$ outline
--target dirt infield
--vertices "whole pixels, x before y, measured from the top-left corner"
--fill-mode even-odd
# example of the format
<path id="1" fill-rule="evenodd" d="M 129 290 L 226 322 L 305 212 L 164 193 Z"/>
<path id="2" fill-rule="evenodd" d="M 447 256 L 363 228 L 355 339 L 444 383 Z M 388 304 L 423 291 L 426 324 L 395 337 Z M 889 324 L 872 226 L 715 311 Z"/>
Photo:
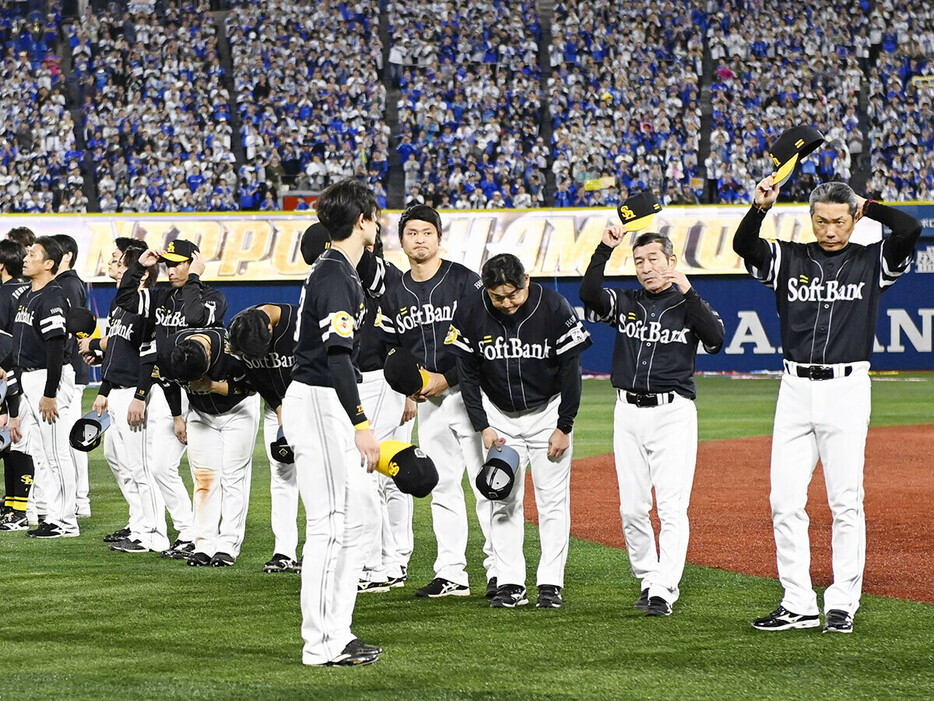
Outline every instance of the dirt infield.
<path id="1" fill-rule="evenodd" d="M 867 559 L 864 582 L 865 593 L 934 603 L 934 535 L 930 524 L 934 512 L 934 425 L 870 429 L 864 482 L 867 523 Z M 770 437 L 701 443 L 690 510 L 691 538 L 687 559 L 690 563 L 761 576 L 777 577 L 768 495 Z M 616 547 L 624 547 L 619 511 L 617 484 L 612 455 L 574 461 L 571 492 L 572 536 Z M 830 513 L 819 465 L 810 486 L 807 510 L 811 521 L 811 572 L 815 586 L 826 586 L 831 582 Z M 531 485 L 526 486 L 526 516 L 537 523 Z"/>

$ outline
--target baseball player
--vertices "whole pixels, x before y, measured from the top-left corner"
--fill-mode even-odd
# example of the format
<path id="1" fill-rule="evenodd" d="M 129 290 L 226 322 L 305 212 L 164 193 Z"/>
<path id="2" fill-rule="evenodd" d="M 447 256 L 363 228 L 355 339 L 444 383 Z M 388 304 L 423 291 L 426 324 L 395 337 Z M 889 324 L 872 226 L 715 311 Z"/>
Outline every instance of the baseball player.
<path id="1" fill-rule="evenodd" d="M 72 268 L 77 259 L 78 249 L 75 239 L 69 235 L 59 234 L 52 237 L 63 247 L 64 255 L 56 279 L 64 291 L 69 303 L 69 308 L 88 308 L 86 285 Z M 84 413 L 82 406 L 83 394 L 89 381 L 90 373 L 88 365 L 77 351 L 77 339 L 69 333 L 66 343 L 75 375 L 75 387 L 70 405 L 66 409 L 66 425 L 70 428 Z M 88 453 L 69 447 L 76 475 L 76 503 L 78 518 L 88 518 L 91 514 L 88 475 Z"/>
<path id="2" fill-rule="evenodd" d="M 837 182 L 820 184 L 810 195 L 810 215 L 816 242 L 807 244 L 759 239 L 760 224 L 780 193 L 772 174 L 757 184 L 753 204 L 734 235 L 733 248 L 744 260 L 749 274 L 774 289 L 781 328 L 784 369 L 775 413 L 771 458 L 771 506 L 779 576 L 785 595 L 777 609 L 752 623 L 757 630 L 772 631 L 820 626 L 819 610 L 809 574 L 810 555 L 806 506 L 808 486 L 818 459 L 822 462 L 829 504 L 832 512 L 832 559 L 834 582 L 824 593 L 825 633 L 851 633 L 854 615 L 859 607 L 865 558 L 865 516 L 863 508 L 863 472 L 865 443 L 870 415 L 870 382 L 868 374 L 880 294 L 908 269 L 923 225 L 909 214 L 860 197 L 847 185 Z M 849 242 L 855 223 L 863 216 L 881 222 L 892 234 L 868 246 Z"/>
<path id="3" fill-rule="evenodd" d="M 418 436 L 421 449 L 433 458 L 439 472 L 439 481 L 432 493 L 431 509 L 438 554 L 434 565 L 435 579 L 415 592 L 418 597 L 468 596 L 470 592 L 466 567 L 467 521 L 462 481 L 466 467 L 472 484 L 483 463 L 482 442 L 470 422 L 459 387 L 455 357 L 449 346 L 443 344 L 459 302 L 483 288 L 479 276 L 465 266 L 440 258 L 440 245 L 442 230 L 440 214 L 428 205 L 415 205 L 404 212 L 399 222 L 400 241 L 410 263 L 410 270 L 403 275 L 400 283 L 388 288 L 381 302 L 381 326 L 393 345 L 404 347 L 413 354 L 428 372 L 430 380 L 418 397 Z M 488 582 L 487 592 L 490 597 L 496 592 L 495 572 L 488 531 L 490 520 L 490 502 L 475 490 L 477 515 L 484 535 L 485 568 Z"/>
<path id="4" fill-rule="evenodd" d="M 152 469 L 178 534 L 176 541 L 162 556 L 187 560 L 194 550 L 192 501 L 177 469 L 186 446 L 177 439 L 177 433 L 184 429 L 188 394 L 182 395 L 182 414 L 173 418 L 166 401 L 164 381 L 154 384 L 153 369 L 158 348 L 172 334 L 187 328 L 222 326 L 227 306 L 224 295 L 199 280 L 205 266 L 198 248 L 193 242 L 176 238 L 164 251 L 148 250 L 127 269 L 117 290 L 115 305 L 153 321 L 155 343 L 140 353 L 140 380 L 129 408 L 129 424 L 135 427 L 146 425 L 158 450 L 154 451 Z M 138 289 L 147 268 L 152 268 L 152 276 L 159 262 L 165 263 L 171 288 Z"/>
<path id="5" fill-rule="evenodd" d="M 153 447 L 147 426 L 133 427 L 129 425 L 129 406 L 134 397 L 140 374 L 140 348 L 152 338 L 151 321 L 112 304 L 107 323 L 106 335 L 100 339 L 88 338 L 79 340 L 78 347 L 83 356 L 90 357 L 103 353 L 101 372 L 102 382 L 93 406 L 99 416 L 106 410 L 111 418 L 111 426 L 104 436 L 104 451 L 105 457 L 129 506 L 129 521 L 125 530 L 105 537 L 111 550 L 130 553 L 161 552 L 169 547 L 165 517 L 165 504 L 152 472 Z M 128 268 L 145 250 L 145 245 L 133 239 L 122 238 L 117 241 L 108 269 L 109 275 L 119 283 Z M 152 289 L 156 280 L 147 272 L 142 282 L 142 289 Z"/>
<path id="6" fill-rule="evenodd" d="M 364 294 L 356 269 L 365 247 L 376 241 L 379 208 L 374 194 L 359 182 L 347 180 L 328 186 L 317 202 L 317 215 L 329 232 L 333 243 L 314 263 L 303 287 L 300 303 L 293 373 L 282 404 L 283 429 L 294 450 L 296 474 L 307 520 L 302 572 L 301 603 L 304 664 L 352 666 L 374 663 L 382 651 L 353 636 L 351 625 L 364 553 L 363 530 L 367 471 L 373 472 L 379 458 L 379 446 L 360 401 L 357 385 L 359 374 L 352 358 L 358 330 L 365 314 Z"/>
<path id="7" fill-rule="evenodd" d="M 590 321 L 603 321 L 616 329 L 611 382 L 617 393 L 614 415 L 614 455 L 619 487 L 622 524 L 633 575 L 640 580 L 641 595 L 634 605 L 648 616 L 668 616 L 679 596 L 689 537 L 688 506 L 693 483 L 697 446 L 694 370 L 698 342 L 711 354 L 720 351 L 725 331 L 720 318 L 698 294 L 677 264 L 671 240 L 658 233 L 639 233 L 631 247 L 640 290 L 602 288 L 605 267 L 614 249 L 621 244 L 627 228 L 622 225 L 607 228 L 591 259 L 579 292 Z M 658 550 L 650 518 L 653 487 L 661 527 L 658 536 Z"/>
<path id="8" fill-rule="evenodd" d="M 26 403 L 18 402 L 18 411 L 21 439 L 13 443 L 3 456 L 5 476 L 5 500 L 0 511 L 0 531 L 12 531 L 27 530 L 28 522 L 26 513 L 35 471 L 33 460 L 26 439 L 30 433 L 30 426 L 35 427 L 35 422 Z M 12 346 L 12 324 L 19 296 L 29 288 L 29 281 L 21 277 L 26 248 L 13 240 L 5 239 L 0 242 L 0 320 L 0 343 L 7 353 Z M 7 394 L 14 394 L 15 375 L 8 376 Z"/>
<path id="9" fill-rule="evenodd" d="M 36 450 L 40 452 L 48 470 L 46 489 L 47 519 L 26 534 L 38 538 L 76 537 L 80 533 L 75 512 L 76 482 L 63 415 L 74 391 L 74 376 L 66 350 L 66 318 L 68 303 L 63 290 L 54 278 L 63 255 L 62 247 L 52 237 L 40 237 L 29 249 L 24 260 L 23 273 L 30 281 L 30 287 L 19 296 L 12 334 L 12 351 L 0 364 L 4 373 L 15 367 L 22 393 L 34 416 L 40 418 Z M 11 434 L 18 431 L 17 416 L 11 416 Z"/>
<path id="10" fill-rule="evenodd" d="M 532 465 L 542 551 L 537 573 L 538 608 L 561 608 L 570 529 L 569 491 L 572 454 L 572 427 L 580 404 L 581 388 L 580 354 L 591 345 L 590 336 L 567 300 L 555 291 L 531 282 L 519 258 L 506 252 L 489 259 L 480 271 L 484 290 L 467 296 L 459 303 L 446 341 L 455 351 L 462 395 L 474 429 L 481 434 L 485 450 L 504 442 L 519 452 L 520 460 L 514 488 L 507 498 L 490 502 L 491 514 L 490 535 L 499 587 L 490 604 L 495 608 L 509 608 L 528 603 L 525 580 L 523 496 L 525 465 Z"/>
<path id="11" fill-rule="evenodd" d="M 183 330 L 167 338 L 158 352 L 157 365 L 160 377 L 175 382 L 166 388 L 167 399 L 176 427 L 176 439 L 187 445 L 194 487 L 193 505 L 194 509 L 195 549 L 187 560 L 190 566 L 230 566 L 235 563 L 243 540 L 250 493 L 252 462 L 259 417 L 259 402 L 248 382 L 242 362 L 227 352 L 225 329 L 216 327 Z M 190 409 L 184 423 L 177 422 L 183 411 L 178 385 L 187 391 Z"/>
<path id="12" fill-rule="evenodd" d="M 272 452 L 271 444 L 276 441 L 282 423 L 281 414 L 282 399 L 291 380 L 291 372 L 294 364 L 295 336 L 299 309 L 293 305 L 268 303 L 243 310 L 232 319 L 228 331 L 228 335 L 231 351 L 241 359 L 249 382 L 265 400 L 263 419 L 263 436 L 270 467 L 271 524 L 275 541 L 273 557 L 264 565 L 264 572 L 300 571 L 300 565 L 296 560 L 298 536 L 297 521 L 299 496 L 294 463 L 281 461 Z"/>

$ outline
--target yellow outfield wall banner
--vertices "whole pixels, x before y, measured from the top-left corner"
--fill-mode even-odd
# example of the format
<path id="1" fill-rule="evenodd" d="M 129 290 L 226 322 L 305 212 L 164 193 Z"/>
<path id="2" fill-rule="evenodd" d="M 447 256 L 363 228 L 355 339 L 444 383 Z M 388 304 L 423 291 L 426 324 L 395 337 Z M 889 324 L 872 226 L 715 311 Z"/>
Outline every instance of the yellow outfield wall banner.
<path id="1" fill-rule="evenodd" d="M 317 219 L 311 214 L 259 214 L 81 215 L 3 216 L 3 227 L 28 226 L 39 236 L 65 233 L 75 237 L 79 248 L 78 274 L 87 282 L 106 282 L 106 268 L 118 236 L 142 239 L 152 248 L 164 249 L 176 237 L 197 242 L 206 262 L 205 280 L 220 283 L 272 282 L 304 279 L 308 269 L 298 250 L 302 232 Z M 519 256 L 533 277 L 581 277 L 606 227 L 619 222 L 615 209 L 545 209 L 541 210 L 443 211 L 443 256 L 478 271 L 489 257 L 505 251 Z M 689 275 L 746 275 L 741 262 L 732 249 L 732 236 L 748 208 L 744 206 L 671 206 L 658 213 L 649 230 L 670 235 L 681 267 Z M 764 221 L 762 237 L 805 242 L 813 240 L 807 205 L 776 206 Z M 405 271 L 408 262 L 400 248 L 397 230 L 400 211 L 385 211 L 381 216 L 386 258 Z M 606 269 L 607 275 L 634 275 L 629 239 L 612 258 Z M 868 243 L 882 236 L 879 223 L 862 219 L 854 233 L 854 242 Z"/>

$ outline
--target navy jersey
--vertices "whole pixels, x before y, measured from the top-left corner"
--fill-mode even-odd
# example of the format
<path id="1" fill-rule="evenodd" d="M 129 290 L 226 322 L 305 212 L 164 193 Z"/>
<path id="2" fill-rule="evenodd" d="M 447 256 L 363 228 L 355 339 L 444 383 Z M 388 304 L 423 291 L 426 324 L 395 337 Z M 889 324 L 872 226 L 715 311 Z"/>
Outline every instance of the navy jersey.
<path id="1" fill-rule="evenodd" d="M 445 374 L 450 385 L 457 384 L 454 353 L 444 342 L 460 301 L 482 290 L 482 283 L 478 274 L 460 264 L 444 260 L 439 269 L 431 279 L 422 282 L 414 281 L 410 271 L 403 274 L 399 284 L 387 287 L 381 303 L 382 315 L 380 327 L 387 334 L 390 344 L 407 348 L 428 371 Z"/>
<path id="2" fill-rule="evenodd" d="M 139 380 L 141 351 L 148 351 L 153 343 L 151 322 L 140 315 L 129 312 L 113 303 L 111 308 L 108 321 L 106 352 L 101 367 L 102 378 L 117 387 L 135 387 Z"/>
<path id="3" fill-rule="evenodd" d="M 218 415 L 230 410 L 252 393 L 246 375 L 245 368 L 240 360 L 228 352 L 226 341 L 226 331 L 222 328 L 204 328 L 186 329 L 168 337 L 158 351 L 157 366 L 160 378 L 174 382 L 184 388 L 188 395 L 190 407 L 207 414 Z M 179 343 L 195 335 L 203 335 L 209 337 L 211 348 L 207 377 L 214 381 L 228 383 L 228 395 L 223 395 L 205 392 L 196 392 L 189 389 L 186 383 L 179 382 L 173 372 L 170 360 L 171 352 Z"/>
<path id="4" fill-rule="evenodd" d="M 333 382 L 328 366 L 328 349 L 332 347 L 344 347 L 354 352 L 359 338 L 356 332 L 361 328 L 365 313 L 364 295 L 360 280 L 354 267 L 340 251 L 332 248 L 325 251 L 312 266 L 301 293 L 298 325 L 296 329 L 295 364 L 292 371 L 292 379 L 313 386 L 333 387 Z"/>
<path id="5" fill-rule="evenodd" d="M 755 208 L 745 217 L 736 234 L 738 240 L 755 238 L 755 245 L 745 258 L 749 273 L 774 290 L 780 322 L 783 357 L 790 361 L 807 364 L 834 364 L 868 361 L 872 351 L 880 295 L 908 269 L 921 228 L 920 223 L 911 216 L 871 201 L 865 208 L 867 217 L 884 221 L 888 218 L 893 226 L 893 235 L 867 246 L 851 243 L 839 251 L 825 252 L 817 242 L 805 244 L 757 239 L 763 216 Z M 888 217 L 894 211 L 898 216 Z"/>
<path id="6" fill-rule="evenodd" d="M 11 333 L 13 321 L 18 304 L 18 297 L 30 287 L 30 282 L 23 278 L 13 278 L 0 285 L 0 330 Z"/>
<path id="7" fill-rule="evenodd" d="M 459 304 L 445 342 L 455 354 L 474 361 L 480 387 L 494 405 L 507 412 L 519 412 L 538 408 L 560 393 L 562 397 L 557 426 L 569 433 L 579 407 L 580 395 L 580 355 L 592 342 L 580 319 L 567 300 L 556 291 L 531 282 L 527 301 L 512 314 L 506 314 L 495 308 L 484 289 L 465 297 Z M 480 397 L 469 377 L 461 377 L 461 388 L 474 428 L 485 429 L 477 411 Z"/>
<path id="8" fill-rule="evenodd" d="M 379 330 L 382 320 L 383 311 L 382 306 L 385 293 L 378 295 L 369 290 L 365 297 L 366 312 L 363 324 L 359 332 L 360 340 L 357 364 L 360 370 L 364 372 L 382 369 L 390 347 L 385 334 Z M 389 262 L 384 262 L 384 290 L 396 286 L 401 283 L 402 271 Z"/>
<path id="9" fill-rule="evenodd" d="M 698 344 L 703 343 L 707 353 L 717 353 L 723 345 L 724 327 L 719 317 L 693 288 L 683 295 L 674 285 L 656 294 L 641 288 L 634 290 L 602 288 L 603 271 L 613 249 L 602 243 L 597 247 L 582 283 L 581 298 L 585 302 L 586 320 L 607 323 L 616 329 L 611 379 L 614 388 L 641 393 L 676 392 L 685 398 L 694 399 L 696 395 L 694 379 L 695 361 Z M 594 289 L 598 291 L 592 295 L 584 290 Z"/>
<path id="10" fill-rule="evenodd" d="M 69 303 L 69 308 L 88 308 L 87 299 L 87 286 L 73 269 L 61 273 L 55 278 L 64 291 Z M 77 351 L 77 339 L 73 334 L 69 334 L 66 343 L 71 359 L 71 364 L 75 371 L 75 385 L 87 385 L 90 377 L 89 367 L 80 356 Z"/>
<path id="11" fill-rule="evenodd" d="M 292 368 L 294 364 L 295 346 L 295 335 L 299 308 L 294 305 L 280 304 L 258 305 L 279 307 L 280 313 L 279 321 L 272 331 L 271 348 L 267 354 L 259 358 L 251 358 L 241 357 L 249 382 L 265 400 L 269 409 L 274 410 L 280 406 L 291 379 Z"/>
<path id="12" fill-rule="evenodd" d="M 15 367 L 26 369 L 38 369 L 47 368 L 47 358 L 46 343 L 53 339 L 66 336 L 66 319 L 68 304 L 65 294 L 60 285 L 53 279 L 37 292 L 27 286 L 19 297 L 12 332 L 12 360 Z M 67 344 L 64 353 L 64 360 L 66 364 L 71 360 Z"/>

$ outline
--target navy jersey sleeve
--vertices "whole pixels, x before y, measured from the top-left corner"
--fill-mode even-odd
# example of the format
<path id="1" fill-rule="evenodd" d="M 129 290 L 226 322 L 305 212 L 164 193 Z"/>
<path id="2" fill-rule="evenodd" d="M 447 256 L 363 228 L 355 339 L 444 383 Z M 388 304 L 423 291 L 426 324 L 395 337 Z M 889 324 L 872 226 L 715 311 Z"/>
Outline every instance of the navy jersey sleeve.
<path id="1" fill-rule="evenodd" d="M 584 327 L 580 318 L 565 298 L 560 297 L 554 315 L 555 323 L 553 327 L 555 355 L 559 357 L 569 357 L 573 355 L 578 355 L 592 345 L 592 340 L 589 333 Z"/>
<path id="2" fill-rule="evenodd" d="M 360 311 L 359 295 L 355 293 L 352 280 L 346 276 L 342 278 L 331 278 L 334 285 L 328 295 L 312 295 L 305 302 L 314 305 L 316 318 L 320 320 L 318 332 L 321 336 L 321 342 L 328 351 L 338 347 L 353 350 L 355 327 L 355 320 Z M 313 332 L 310 328 L 308 332 Z"/>
<path id="3" fill-rule="evenodd" d="M 38 328 L 41 336 L 45 342 L 66 335 L 67 300 L 63 294 L 54 294 L 42 295 L 37 311 Z"/>

